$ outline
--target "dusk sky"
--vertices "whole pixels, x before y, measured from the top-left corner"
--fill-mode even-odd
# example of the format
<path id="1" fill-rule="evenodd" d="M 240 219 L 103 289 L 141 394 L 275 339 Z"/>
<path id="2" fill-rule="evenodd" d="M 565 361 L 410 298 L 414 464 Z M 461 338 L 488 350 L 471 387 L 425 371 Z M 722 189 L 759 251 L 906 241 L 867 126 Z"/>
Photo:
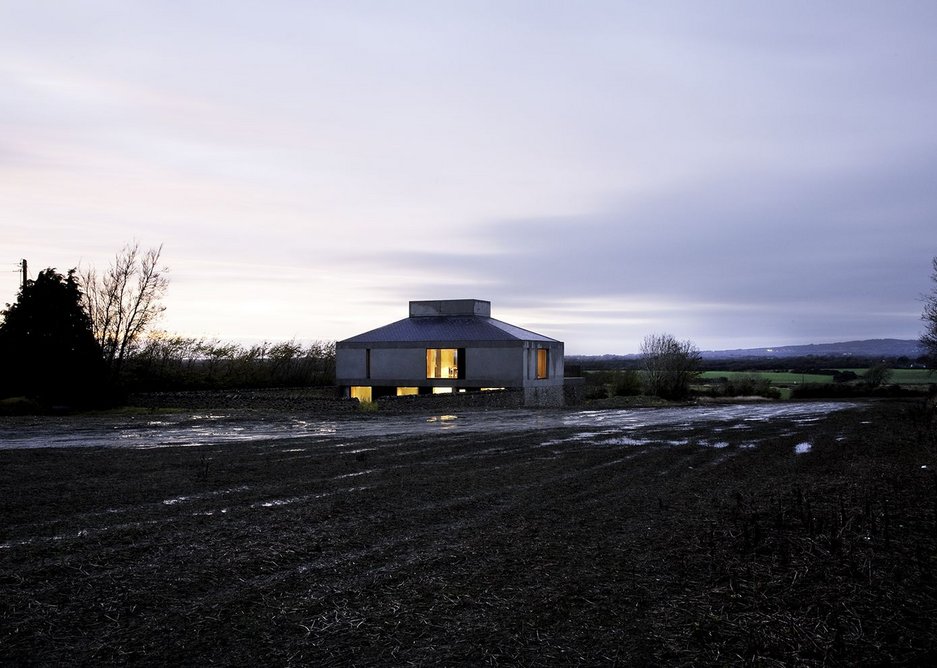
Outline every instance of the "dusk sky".
<path id="1" fill-rule="evenodd" d="M 567 354 L 633 353 L 647 333 L 666 332 L 706 350 L 921 335 L 921 295 L 930 290 L 931 259 L 937 248 L 937 2 L 794 2 L 300 1 L 0 1 L 0 305 L 16 300 L 18 260 L 27 258 L 32 278 L 44 267 L 104 266 L 128 241 L 162 248 L 171 281 L 160 328 L 174 333 L 245 342 L 346 338 L 406 316 L 409 299 L 490 299 L 493 316 L 565 341 Z"/>

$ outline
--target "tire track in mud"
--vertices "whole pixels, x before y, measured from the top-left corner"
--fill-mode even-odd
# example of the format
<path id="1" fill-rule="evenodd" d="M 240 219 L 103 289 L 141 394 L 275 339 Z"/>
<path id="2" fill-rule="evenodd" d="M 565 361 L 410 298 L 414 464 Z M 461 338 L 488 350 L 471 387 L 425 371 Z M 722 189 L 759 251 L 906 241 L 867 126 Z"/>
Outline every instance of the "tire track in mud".
<path id="1" fill-rule="evenodd" d="M 162 630 L 134 650 L 172 662 L 159 645 L 161 637 L 173 637 L 185 647 L 211 651 L 200 637 L 228 637 L 250 622 L 260 646 L 289 647 L 288 657 L 305 648 L 312 663 L 344 643 L 391 648 L 428 634 L 443 643 L 446 629 L 485 631 L 507 627 L 506 637 L 523 638 L 524 626 L 514 626 L 514 602 L 524 603 L 527 618 L 543 621 L 545 638 L 566 628 L 548 608 L 556 603 L 559 615 L 583 613 L 586 598 L 599 596 L 629 610 L 643 594 L 611 592 L 627 578 L 646 576 L 656 592 L 669 582 L 658 557 L 674 548 L 656 526 L 668 520 L 661 484 L 674 496 L 686 489 L 707 490 L 705 475 L 721 458 L 764 455 L 740 448 L 752 435 L 751 429 L 719 434 L 726 447 L 704 445 L 697 429 L 600 429 L 587 432 L 577 427 L 493 434 L 448 432 L 404 437 L 296 440 L 193 449 L 188 459 L 197 463 L 200 451 L 215 458 L 205 481 L 171 487 L 173 492 L 121 510 L 122 524 L 108 526 L 108 507 L 63 518 L 77 525 L 90 523 L 102 529 L 46 549 L 38 543 L 0 552 L 16 552 L 17 575 L 33 583 L 32 597 L 61 628 L 94 629 L 96 653 L 76 655 L 77 662 L 113 657 L 140 626 Z M 803 429 L 761 429 L 760 437 L 777 440 L 787 452 Z M 556 577 L 555 590 L 544 594 L 537 581 Z M 591 647 L 585 630 L 582 648 Z"/>
<path id="2" fill-rule="evenodd" d="M 277 457 L 282 453 L 293 453 L 302 450 L 306 459 L 318 461 L 335 456 L 340 462 L 352 455 L 366 463 L 373 457 L 401 462 L 371 468 L 299 481 L 304 493 L 275 496 L 263 502 L 255 501 L 253 505 L 293 503 L 339 493 L 316 490 L 314 485 L 329 486 L 333 480 L 347 477 L 380 475 L 394 470 L 411 471 L 420 466 L 450 466 L 467 459 L 478 463 L 478 468 L 488 467 L 491 471 L 530 467 L 533 458 L 516 456 L 541 448 L 549 448 L 551 458 L 562 457 L 572 444 L 578 447 L 681 447 L 682 443 L 660 443 L 665 438 L 653 428 L 636 440 L 631 429 L 612 428 L 593 432 L 582 432 L 569 428 L 548 430 L 553 436 L 532 447 L 524 432 L 511 432 L 480 437 L 478 433 L 452 431 L 421 435 L 407 440 L 392 436 L 379 439 L 367 438 L 344 440 L 340 443 L 318 437 L 289 444 L 297 447 L 283 448 L 279 441 L 247 445 L 253 457 L 276 464 L 291 462 L 291 457 Z M 152 514 L 159 510 L 158 502 L 80 514 L 69 518 L 69 524 L 85 524 L 89 520 L 142 512 Z M 9 538 L 0 544 L 0 549 L 42 540 L 56 540 L 85 537 L 88 533 L 109 530 L 108 526 L 92 525 L 70 530 L 70 536 L 59 535 Z M 161 501 L 165 505 L 184 504 L 187 509 L 194 500 L 200 502 L 215 496 L 248 492 L 248 485 L 229 489 L 195 493 Z M 777 421 L 775 431 L 790 438 L 817 420 L 814 416 Z M 730 432 L 734 440 L 751 432 L 753 428 L 743 422 L 724 423 L 715 429 L 722 433 Z M 61 518 L 27 525 L 6 526 L 6 533 L 21 534 L 23 529 L 40 529 L 61 524 Z M 694 461 L 696 454 L 669 467 L 658 468 L 657 475 L 664 477 Z M 214 446 L 203 446 L 202 451 L 211 451 L 213 459 L 221 460 L 227 452 Z M 686 428 L 688 442 L 697 438 L 702 426 L 695 424 Z M 141 520 L 149 524 L 172 521 L 171 517 Z M 209 514 L 229 509 L 205 508 L 194 512 Z M 738 452 L 726 452 L 718 461 L 725 461 Z M 118 529 L 132 527 L 134 522 L 109 527 Z M 542 484 L 554 484 L 560 480 L 549 479 Z M 616 440 L 625 440 L 626 446 L 618 446 Z M 500 458 L 506 459 L 501 463 L 489 463 Z M 480 440 L 486 447 L 479 448 Z"/>
<path id="3" fill-rule="evenodd" d="M 540 475 L 536 479 L 517 484 L 498 484 L 496 488 L 440 500 L 434 499 L 394 508 L 394 512 L 404 514 L 410 519 L 407 532 L 383 535 L 364 548 L 349 546 L 330 550 L 330 554 L 241 582 L 233 592 L 209 594 L 196 605 L 217 605 L 230 596 L 241 596 L 245 590 L 266 591 L 281 586 L 300 576 L 329 575 L 328 584 L 320 585 L 331 593 L 368 586 L 396 577 L 402 571 L 411 571 L 422 564 L 452 557 L 458 543 L 450 540 L 452 534 L 471 533 L 491 526 L 499 516 L 514 515 L 529 506 L 531 493 L 571 486 L 573 492 L 558 496 L 553 493 L 554 503 L 576 502 L 580 497 L 595 496 L 594 473 L 630 462 L 651 452 L 647 447 L 623 457 L 599 461 L 587 467 L 559 470 L 548 476 Z M 497 455 L 515 456 L 517 451 L 530 449 L 526 442 L 516 443 L 517 436 L 500 437 L 502 445 L 448 456 L 428 462 L 437 465 L 456 462 L 473 454 L 493 458 Z M 356 521 L 332 524 L 327 531 L 332 535 L 345 533 Z M 389 485 L 378 481 L 365 491 L 372 493 Z M 483 474 L 492 467 L 474 468 L 473 475 Z M 447 451 L 459 439 L 444 439 Z M 373 475 L 390 469 L 369 469 L 368 474 Z M 344 566 L 345 575 L 336 577 L 335 570 Z M 611 476 L 608 485 L 620 488 Z M 441 513 L 445 514 L 443 518 L 431 519 Z"/>
<path id="4" fill-rule="evenodd" d="M 498 515 L 515 512 L 515 506 L 526 504 L 521 500 L 531 489 L 540 489 L 580 477 L 584 471 L 561 471 L 550 477 L 544 477 L 520 484 L 506 485 L 450 499 L 422 501 L 399 506 L 394 510 L 412 519 L 445 512 L 445 516 L 435 521 L 419 521 L 422 529 L 399 535 L 395 534 L 387 535 L 366 548 L 333 545 L 330 556 L 303 563 L 281 572 L 259 576 L 252 580 L 240 581 L 230 595 L 254 588 L 266 590 L 294 576 L 310 572 L 325 573 L 341 564 L 354 564 L 366 558 L 377 564 L 366 571 L 372 575 L 349 574 L 347 578 L 349 587 L 362 577 L 391 577 L 402 568 L 412 568 L 426 560 L 438 558 L 448 541 L 439 538 L 440 530 L 445 528 L 447 534 L 473 531 L 488 524 Z M 331 535 L 345 535 L 357 520 L 352 518 L 345 522 L 334 522 L 322 530 Z M 486 447 L 484 454 L 489 457 L 494 453 L 503 453 L 526 448 L 522 445 L 510 449 Z M 402 558 L 390 559 L 381 556 L 392 555 L 406 545 L 415 545 Z M 173 561 L 182 555 L 164 551 L 161 558 Z M 451 512 L 462 507 L 462 513 L 458 520 L 451 520 Z M 503 503 L 504 497 L 519 498 L 512 504 Z M 160 537 L 157 542 L 173 544 L 169 537 Z M 250 507 L 256 509 L 263 505 L 255 500 Z M 386 483 L 376 481 L 375 487 L 387 487 Z M 457 462 L 457 456 L 442 459 Z M 278 511 L 286 506 L 274 507 L 269 510 Z M 513 439 L 504 437 L 503 442 L 509 443 Z M 439 465 L 440 460 L 433 460 L 432 464 Z M 446 442 L 447 449 L 453 444 Z M 607 466 L 605 462 L 596 467 Z"/>

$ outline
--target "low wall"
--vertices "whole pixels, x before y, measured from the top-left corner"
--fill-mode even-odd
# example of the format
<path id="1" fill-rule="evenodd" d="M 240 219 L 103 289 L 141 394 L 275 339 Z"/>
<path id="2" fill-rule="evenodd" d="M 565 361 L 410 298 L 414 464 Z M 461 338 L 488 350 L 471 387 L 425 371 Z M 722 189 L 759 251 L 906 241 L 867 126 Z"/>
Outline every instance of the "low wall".
<path id="1" fill-rule="evenodd" d="M 524 404 L 529 407 L 550 408 L 556 408 L 563 407 L 564 403 L 564 385 L 551 385 L 544 387 L 528 387 L 524 389 Z"/>
<path id="2" fill-rule="evenodd" d="M 273 389 L 241 390 L 216 390 L 138 393 L 129 396 L 126 403 L 131 406 L 155 409 L 175 408 L 191 410 L 218 409 L 246 409 L 307 412 L 321 412 L 330 413 L 355 411 L 359 405 L 356 400 L 327 397 L 328 392 L 321 389 L 312 390 L 300 388 L 275 388 Z"/>
<path id="3" fill-rule="evenodd" d="M 490 409 L 513 408 L 519 408 L 524 406 L 524 394 L 522 390 L 500 390 L 458 393 L 425 395 L 413 395 L 384 397 L 377 400 L 380 412 L 384 413 L 407 412 L 435 412 L 468 408 Z"/>
<path id="4" fill-rule="evenodd" d="M 564 381 L 563 389 L 564 403 L 567 406 L 573 406 L 581 404 L 585 399 L 585 395 L 586 387 L 584 377 L 566 377 Z"/>
<path id="5" fill-rule="evenodd" d="M 139 393 L 129 395 L 127 405 L 155 410 L 173 408 L 187 410 L 236 409 L 326 413 L 350 413 L 360 409 L 356 399 L 330 397 L 324 389 L 277 388 L 249 390 L 215 390 Z M 559 407 L 579 403 L 582 385 L 565 385 L 545 388 L 533 394 L 522 389 L 466 392 L 446 394 L 396 396 L 378 398 L 377 403 L 380 413 L 436 412 L 470 408 L 475 409 L 506 409 L 528 407 Z"/>

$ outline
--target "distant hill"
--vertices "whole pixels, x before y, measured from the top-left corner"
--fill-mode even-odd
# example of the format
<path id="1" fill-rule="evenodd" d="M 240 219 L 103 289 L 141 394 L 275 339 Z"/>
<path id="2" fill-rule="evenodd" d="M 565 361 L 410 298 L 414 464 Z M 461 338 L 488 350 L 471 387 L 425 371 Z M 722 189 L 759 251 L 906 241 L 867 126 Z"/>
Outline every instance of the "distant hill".
<path id="1" fill-rule="evenodd" d="M 918 340 L 892 339 L 870 339 L 864 340 L 830 343 L 770 347 L 760 348 L 700 351 L 703 358 L 713 360 L 776 358 L 831 357 L 891 358 L 906 357 L 913 360 L 925 354 Z M 626 355 L 598 355 L 594 356 L 580 355 L 568 356 L 569 361 L 608 361 L 637 359 L 639 354 Z"/>
<path id="2" fill-rule="evenodd" d="M 918 340 L 890 339 L 870 339 L 854 341 L 761 348 L 710 351 L 702 351 L 703 357 L 707 359 L 758 358 L 779 358 L 816 356 L 820 357 L 841 356 L 895 358 L 904 356 L 914 360 L 925 353 Z"/>

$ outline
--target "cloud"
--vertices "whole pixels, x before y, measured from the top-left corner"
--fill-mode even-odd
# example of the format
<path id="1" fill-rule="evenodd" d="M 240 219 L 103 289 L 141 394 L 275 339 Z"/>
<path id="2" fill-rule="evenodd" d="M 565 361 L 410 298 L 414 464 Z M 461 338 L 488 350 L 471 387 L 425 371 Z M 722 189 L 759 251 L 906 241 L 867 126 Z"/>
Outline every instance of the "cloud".
<path id="1" fill-rule="evenodd" d="M 499 316 L 564 337 L 586 353 L 634 349 L 649 330 L 705 339 L 714 347 L 916 333 L 917 295 L 927 289 L 935 199 L 937 41 L 932 36 L 937 6 L 914 2 L 856 7 L 853 3 L 673 3 L 411 2 L 404 6 L 360 3 L 125 4 L 91 1 L 77 5 L 35 2 L 0 11 L 0 188 L 5 252 L 34 264 L 105 263 L 124 242 L 163 243 L 173 277 L 167 320 L 185 333 L 234 337 L 343 337 L 403 316 L 407 299 L 467 296 L 491 299 Z"/>
<path id="2" fill-rule="evenodd" d="M 556 326 L 578 319 L 584 326 L 607 327 L 619 319 L 629 322 L 630 329 L 673 322 L 719 346 L 737 339 L 810 340 L 814 337 L 912 335 L 919 312 L 917 297 L 926 285 L 933 223 L 931 213 L 937 209 L 937 193 L 930 186 L 937 178 L 937 156 L 926 155 L 903 163 L 878 165 L 817 180 L 797 174 L 773 172 L 726 177 L 657 197 L 629 198 L 613 209 L 588 215 L 501 221 L 476 228 L 475 234 L 498 252 L 482 253 L 452 251 L 389 253 L 374 259 L 381 268 L 414 267 L 413 280 L 395 285 L 395 291 L 425 294 L 431 275 L 448 277 L 447 289 L 464 291 L 465 297 L 492 294 L 506 307 L 534 313 L 551 313 Z M 575 306 L 599 301 L 605 306 L 585 312 Z"/>

